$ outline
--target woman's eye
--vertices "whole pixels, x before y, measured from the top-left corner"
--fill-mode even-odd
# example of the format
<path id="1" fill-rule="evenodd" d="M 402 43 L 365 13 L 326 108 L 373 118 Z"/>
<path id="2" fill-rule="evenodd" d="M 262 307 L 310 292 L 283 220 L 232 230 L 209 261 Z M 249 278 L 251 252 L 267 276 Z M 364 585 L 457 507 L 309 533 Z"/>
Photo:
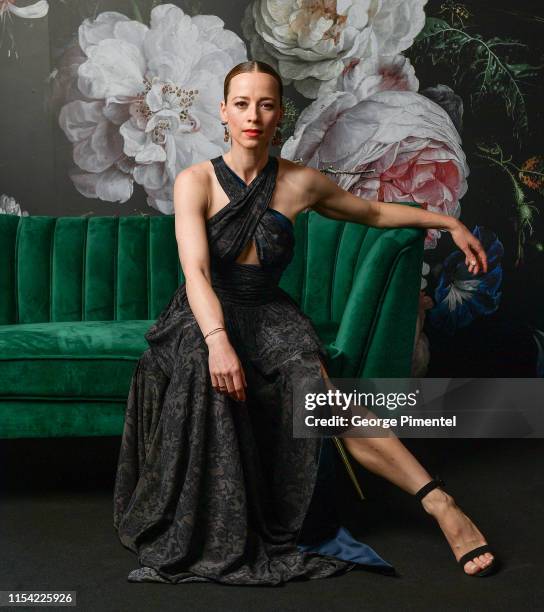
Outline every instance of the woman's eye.
<path id="1" fill-rule="evenodd" d="M 265 108 L 269 109 L 273 109 L 275 107 L 271 104 L 264 104 Z M 245 103 L 243 102 L 239 102 L 235 103 L 236 106 L 245 105 Z"/>

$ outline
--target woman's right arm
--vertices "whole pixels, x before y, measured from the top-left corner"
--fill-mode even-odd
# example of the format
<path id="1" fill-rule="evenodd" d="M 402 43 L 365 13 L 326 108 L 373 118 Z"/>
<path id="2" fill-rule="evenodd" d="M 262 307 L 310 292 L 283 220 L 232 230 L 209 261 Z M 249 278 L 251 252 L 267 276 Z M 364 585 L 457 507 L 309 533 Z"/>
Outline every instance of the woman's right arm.
<path id="1" fill-rule="evenodd" d="M 209 249 L 206 231 L 206 220 L 208 205 L 208 175 L 198 168 L 189 167 L 178 174 L 174 184 L 175 231 L 180 261 L 185 278 L 186 290 L 188 302 L 203 335 L 219 327 L 225 327 L 223 310 L 211 283 Z M 209 353 L 209 363 L 212 386 L 218 391 L 221 386 L 227 386 L 225 392 L 235 400 L 245 401 L 245 373 L 237 355 L 229 340 L 225 329 L 206 337 Z"/>

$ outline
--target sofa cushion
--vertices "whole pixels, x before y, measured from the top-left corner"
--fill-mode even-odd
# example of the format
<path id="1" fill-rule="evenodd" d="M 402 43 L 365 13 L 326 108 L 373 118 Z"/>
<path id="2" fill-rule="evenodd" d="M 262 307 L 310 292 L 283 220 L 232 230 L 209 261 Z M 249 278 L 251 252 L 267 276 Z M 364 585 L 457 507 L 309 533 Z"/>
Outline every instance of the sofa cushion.
<path id="1" fill-rule="evenodd" d="M 137 360 L 148 347 L 144 334 L 154 322 L 153 320 L 125 320 L 115 321 L 53 322 L 5 325 L 0 326 L 0 398 L 72 398 L 109 400 L 126 399 L 131 379 Z"/>
<path id="2" fill-rule="evenodd" d="M 65 398 L 33 399 L 3 399 L 0 403 L 0 439 L 7 438 L 37 438 L 83 436 L 117 436 L 122 432 L 126 408 L 126 398 L 114 401 L 70 399 Z"/>
<path id="3" fill-rule="evenodd" d="M 0 399 L 73 398 L 93 400 L 106 400 L 126 399 L 131 379 L 136 362 L 148 347 L 144 335 L 155 320 L 130 320 L 122 321 L 47 322 L 43 323 L 0 325 Z M 330 321 L 314 325 L 332 358 L 337 358 L 332 344 L 339 325 Z"/>

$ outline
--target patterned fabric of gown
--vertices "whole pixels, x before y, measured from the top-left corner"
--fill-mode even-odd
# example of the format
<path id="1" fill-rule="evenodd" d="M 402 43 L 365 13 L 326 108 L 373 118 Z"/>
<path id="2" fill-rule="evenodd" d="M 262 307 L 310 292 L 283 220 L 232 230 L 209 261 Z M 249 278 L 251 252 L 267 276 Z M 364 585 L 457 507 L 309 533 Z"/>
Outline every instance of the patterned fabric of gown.
<path id="1" fill-rule="evenodd" d="M 136 365 L 129 392 L 113 497 L 113 523 L 122 544 L 137 554 L 140 567 L 129 573 L 128 581 L 177 583 L 212 581 L 229 584 L 276 585 L 294 579 L 318 579 L 345 572 L 357 565 L 390 573 L 395 569 L 368 546 L 354 539 L 347 530 L 337 525 L 321 542 L 312 537 L 313 525 L 323 527 L 323 488 L 332 459 L 321 452 L 331 440 L 293 438 L 292 393 L 297 382 L 307 377 L 321 378 L 320 361 L 327 364 L 327 352 L 310 320 L 278 285 L 282 273 L 293 257 L 294 235 L 292 223 L 285 215 L 268 207 L 276 182 L 278 159 L 272 155 L 257 177 L 247 186 L 220 156 L 211 160 L 219 182 L 230 201 L 206 222 L 212 285 L 221 303 L 228 336 L 244 368 L 247 384 L 245 402 L 238 402 L 212 388 L 208 360 L 208 347 L 190 307 L 183 282 L 145 336 L 149 346 Z M 250 239 L 254 239 L 260 265 L 235 262 Z M 303 532 L 309 536 L 304 544 L 300 536 Z"/>

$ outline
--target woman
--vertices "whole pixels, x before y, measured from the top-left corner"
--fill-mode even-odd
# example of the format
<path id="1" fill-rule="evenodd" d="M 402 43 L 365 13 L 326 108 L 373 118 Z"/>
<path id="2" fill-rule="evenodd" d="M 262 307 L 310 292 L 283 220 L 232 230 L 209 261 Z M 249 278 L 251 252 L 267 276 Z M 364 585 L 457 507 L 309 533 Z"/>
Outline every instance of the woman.
<path id="1" fill-rule="evenodd" d="M 349 194 L 317 170 L 269 155 L 268 148 L 283 112 L 281 79 L 274 69 L 262 62 L 246 62 L 233 68 L 226 77 L 221 111 L 226 142 L 231 134 L 231 150 L 226 154 L 189 167 L 177 176 L 174 187 L 175 228 L 185 280 L 145 337 L 150 346 L 136 366 L 129 394 L 114 494 L 114 525 L 124 546 L 137 553 L 141 567 L 129 574 L 129 581 L 187 582 L 214 581 L 230 584 L 278 584 L 297 578 L 320 578 L 346 571 L 357 565 L 386 569 L 395 569 L 343 529 L 326 541 L 304 545 L 300 535 L 308 521 L 323 447 L 320 439 L 293 439 L 291 395 L 295 384 L 307 376 L 327 381 L 327 353 L 309 319 L 277 284 L 293 255 L 295 217 L 309 207 L 326 216 L 381 227 L 436 227 L 449 230 L 456 244 L 465 252 L 471 273 L 487 269 L 486 255 L 477 239 L 455 218 L 405 206 L 365 201 Z M 345 446 L 358 462 L 417 497 L 438 522 L 467 575 L 483 575 L 496 565 L 481 533 L 442 488 L 443 482 L 432 478 L 395 436 L 384 438 L 344 438 Z"/>

